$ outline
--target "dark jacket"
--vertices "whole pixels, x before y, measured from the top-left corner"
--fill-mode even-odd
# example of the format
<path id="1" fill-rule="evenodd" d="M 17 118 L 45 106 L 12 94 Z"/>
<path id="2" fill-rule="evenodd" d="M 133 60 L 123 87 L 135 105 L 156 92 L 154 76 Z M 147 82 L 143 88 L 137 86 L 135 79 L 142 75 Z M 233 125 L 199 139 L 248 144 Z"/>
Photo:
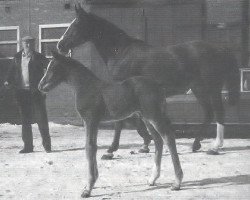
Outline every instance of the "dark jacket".
<path id="1" fill-rule="evenodd" d="M 28 66 L 29 70 L 29 79 L 30 89 L 33 93 L 34 92 L 38 91 L 38 85 L 44 74 L 44 72 L 46 68 L 49 61 L 48 60 L 45 56 L 40 53 L 34 51 L 32 55 Z M 12 63 L 9 70 L 8 71 L 6 76 L 5 81 L 9 82 L 9 84 L 13 86 L 17 89 L 21 89 L 22 87 L 22 74 L 21 70 L 22 52 L 24 51 L 19 51 L 14 57 Z"/>

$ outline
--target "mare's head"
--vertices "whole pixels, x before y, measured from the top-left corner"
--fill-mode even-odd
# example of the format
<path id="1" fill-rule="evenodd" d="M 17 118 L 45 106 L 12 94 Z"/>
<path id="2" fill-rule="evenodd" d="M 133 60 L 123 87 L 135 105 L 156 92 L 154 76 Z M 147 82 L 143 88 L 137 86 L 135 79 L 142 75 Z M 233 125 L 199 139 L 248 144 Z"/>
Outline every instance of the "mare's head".
<path id="1" fill-rule="evenodd" d="M 84 43 L 90 40 L 94 33 L 94 28 L 95 26 L 94 21 L 91 20 L 91 14 L 87 13 L 81 6 L 75 6 L 76 17 L 72 22 L 66 31 L 61 38 L 57 45 L 57 47 L 58 51 L 64 53 L 68 53 L 70 49 L 71 49 Z"/>
<path id="2" fill-rule="evenodd" d="M 51 61 L 49 63 L 46 71 L 38 86 L 38 88 L 40 91 L 45 93 L 50 91 L 50 90 L 54 88 L 61 83 L 61 82 L 66 81 L 67 75 L 68 74 L 66 68 L 66 58 L 58 53 L 53 51 L 52 50 L 52 55 L 53 57 Z"/>

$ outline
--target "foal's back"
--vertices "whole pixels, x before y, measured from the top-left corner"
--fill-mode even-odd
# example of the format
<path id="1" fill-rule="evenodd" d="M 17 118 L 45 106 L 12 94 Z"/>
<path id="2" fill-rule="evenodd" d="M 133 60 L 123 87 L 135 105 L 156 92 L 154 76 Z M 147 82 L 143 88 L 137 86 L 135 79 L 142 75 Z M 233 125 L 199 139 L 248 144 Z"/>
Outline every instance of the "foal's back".
<path id="1" fill-rule="evenodd" d="M 164 92 L 160 85 L 154 81 L 150 79 L 146 78 L 142 76 L 137 76 L 125 80 L 119 83 L 114 83 L 103 86 L 102 93 L 103 97 L 110 119 L 114 119 L 118 120 L 126 118 L 137 112 L 140 112 L 146 114 L 150 114 L 154 112 L 162 112 L 162 107 L 164 103 Z"/>

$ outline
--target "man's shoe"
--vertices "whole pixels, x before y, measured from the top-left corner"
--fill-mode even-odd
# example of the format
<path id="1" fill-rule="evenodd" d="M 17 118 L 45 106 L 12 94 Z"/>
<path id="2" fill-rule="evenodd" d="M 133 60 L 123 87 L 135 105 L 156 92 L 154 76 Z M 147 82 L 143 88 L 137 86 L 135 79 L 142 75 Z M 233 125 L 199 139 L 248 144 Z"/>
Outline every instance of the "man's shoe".
<path id="1" fill-rule="evenodd" d="M 45 148 L 45 150 L 47 153 L 51 153 L 52 152 L 51 148 Z"/>
<path id="2" fill-rule="evenodd" d="M 34 150 L 29 148 L 25 148 L 19 151 L 20 154 L 28 153 L 32 153 L 33 151 Z"/>
<path id="3" fill-rule="evenodd" d="M 50 144 L 46 144 L 45 146 L 44 144 L 44 148 L 47 153 L 51 153 L 51 145 Z"/>

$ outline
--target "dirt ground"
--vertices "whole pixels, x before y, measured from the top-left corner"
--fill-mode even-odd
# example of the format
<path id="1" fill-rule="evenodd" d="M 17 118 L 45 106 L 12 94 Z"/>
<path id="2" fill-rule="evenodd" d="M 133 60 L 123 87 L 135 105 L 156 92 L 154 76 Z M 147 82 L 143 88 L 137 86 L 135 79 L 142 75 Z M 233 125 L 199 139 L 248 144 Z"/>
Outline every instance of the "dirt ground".
<path id="1" fill-rule="evenodd" d="M 160 199 L 199 199 L 230 199 L 235 200 L 240 199 L 250 199 L 250 143 L 249 139 L 226 139 L 221 154 L 216 156 L 208 155 L 205 152 L 209 147 L 211 140 L 204 140 L 202 144 L 203 146 L 200 152 L 196 153 L 191 153 L 190 148 L 192 141 L 191 139 L 177 139 L 177 146 L 184 174 L 182 190 L 178 191 L 170 191 L 170 185 L 174 179 L 174 173 L 169 153 L 164 152 L 162 164 L 162 172 L 156 186 L 151 187 L 147 185 L 147 181 L 150 175 L 153 164 L 154 149 L 153 145 L 150 146 L 151 152 L 148 154 L 138 154 L 138 150 L 142 143 L 142 139 L 137 135 L 135 131 L 127 130 L 123 131 L 121 139 L 121 148 L 115 155 L 115 159 L 107 161 L 101 159 L 112 139 L 113 134 L 113 130 L 99 130 L 98 144 L 99 148 L 97 157 L 99 170 L 99 178 L 93 191 L 91 199 Z M 85 141 L 85 128 L 68 125 L 61 125 L 50 123 L 53 148 L 54 152 L 49 154 L 45 153 L 41 145 L 41 138 L 38 131 L 37 126 L 33 126 L 35 153 L 22 155 L 17 153 L 22 148 L 21 133 L 20 135 L 21 127 L 16 125 L 0 124 L 0 199 L 34 200 L 81 199 L 80 196 L 86 181 L 87 174 L 86 167 L 86 161 L 84 149 Z M 131 154 L 132 150 L 136 154 Z"/>

